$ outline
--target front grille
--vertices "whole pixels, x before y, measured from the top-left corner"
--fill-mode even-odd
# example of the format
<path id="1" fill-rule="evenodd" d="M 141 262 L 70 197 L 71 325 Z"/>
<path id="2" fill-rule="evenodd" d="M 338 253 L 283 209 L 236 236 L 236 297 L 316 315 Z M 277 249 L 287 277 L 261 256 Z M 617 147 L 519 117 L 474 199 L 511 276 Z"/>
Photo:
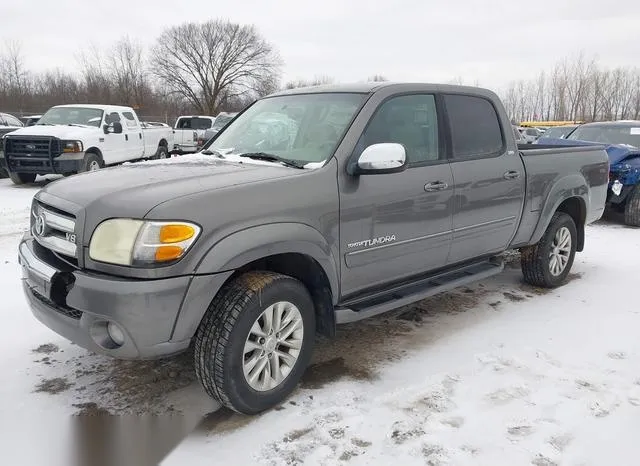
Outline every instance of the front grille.
<path id="1" fill-rule="evenodd" d="M 75 226 L 75 216 L 59 209 L 45 204 L 39 201 L 34 201 L 31 214 L 31 232 L 36 241 L 45 248 L 70 258 L 77 259 L 77 252 Z"/>
<path id="2" fill-rule="evenodd" d="M 7 156 L 24 157 L 39 159 L 43 158 L 48 159 L 53 155 L 58 155 L 60 152 L 60 142 L 57 138 L 47 137 L 28 137 L 24 138 L 14 137 L 9 137 L 5 139 L 5 152 Z"/>

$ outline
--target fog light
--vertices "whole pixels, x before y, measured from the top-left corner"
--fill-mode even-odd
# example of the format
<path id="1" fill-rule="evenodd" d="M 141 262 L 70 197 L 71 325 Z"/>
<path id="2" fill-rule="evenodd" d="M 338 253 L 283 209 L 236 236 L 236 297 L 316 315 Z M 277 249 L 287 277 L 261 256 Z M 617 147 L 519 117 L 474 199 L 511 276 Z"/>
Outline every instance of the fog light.
<path id="1" fill-rule="evenodd" d="M 124 342 L 125 338 L 124 333 L 114 322 L 109 322 L 107 326 L 107 331 L 110 337 L 116 345 L 121 346 Z"/>

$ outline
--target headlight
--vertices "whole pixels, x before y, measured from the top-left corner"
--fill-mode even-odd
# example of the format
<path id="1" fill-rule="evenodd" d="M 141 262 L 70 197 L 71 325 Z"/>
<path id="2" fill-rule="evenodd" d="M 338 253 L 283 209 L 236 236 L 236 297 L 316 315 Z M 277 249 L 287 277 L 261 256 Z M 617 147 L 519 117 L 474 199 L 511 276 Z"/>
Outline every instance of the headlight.
<path id="1" fill-rule="evenodd" d="M 146 221 L 131 219 L 110 219 L 99 224 L 92 236 L 89 247 L 89 255 L 92 260 L 114 264 L 129 266 L 144 266 L 166 264 L 178 260 L 183 257 L 196 240 L 201 231 L 200 227 L 192 223 L 177 221 Z"/>
<path id="2" fill-rule="evenodd" d="M 83 146 L 81 141 L 61 141 L 61 144 L 63 153 L 73 153 L 82 152 L 83 150 Z"/>

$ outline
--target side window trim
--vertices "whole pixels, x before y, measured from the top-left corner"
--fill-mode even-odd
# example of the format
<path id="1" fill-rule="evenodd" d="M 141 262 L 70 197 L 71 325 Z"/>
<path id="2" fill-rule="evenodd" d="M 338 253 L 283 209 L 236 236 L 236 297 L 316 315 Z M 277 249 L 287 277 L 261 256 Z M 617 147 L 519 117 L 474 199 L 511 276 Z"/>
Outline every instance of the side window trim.
<path id="1" fill-rule="evenodd" d="M 444 116 L 442 112 L 443 106 L 441 94 L 436 91 L 427 92 L 415 91 L 408 91 L 394 94 L 385 98 L 380 102 L 367 122 L 353 151 L 349 157 L 348 165 L 355 164 L 359 155 L 356 153 L 358 144 L 367 131 L 380 110 L 386 103 L 395 98 L 407 96 L 433 96 L 434 100 L 434 109 L 436 113 L 438 144 L 438 159 L 413 162 L 407 163 L 407 169 L 418 168 L 426 166 L 440 165 L 450 162 L 448 155 L 448 143 Z"/>
<path id="2" fill-rule="evenodd" d="M 441 94 L 441 101 L 446 128 L 447 154 L 450 163 L 454 163 L 468 161 L 483 159 L 496 158 L 503 156 L 507 153 L 508 146 L 505 135 L 505 131 L 497 109 L 494 103 L 491 99 L 476 94 L 447 92 Z M 446 96 L 462 96 L 476 98 L 484 100 L 489 103 L 495 114 L 500 132 L 502 145 L 498 151 L 494 152 L 456 158 L 454 153 L 453 136 L 452 126 L 446 103 Z"/>

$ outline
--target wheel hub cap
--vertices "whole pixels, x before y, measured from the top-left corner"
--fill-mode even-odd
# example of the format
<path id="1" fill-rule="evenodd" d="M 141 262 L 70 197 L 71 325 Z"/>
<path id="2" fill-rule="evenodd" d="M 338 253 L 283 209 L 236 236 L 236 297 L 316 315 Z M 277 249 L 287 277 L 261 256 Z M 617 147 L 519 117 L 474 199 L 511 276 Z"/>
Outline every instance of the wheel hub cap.
<path id="1" fill-rule="evenodd" d="M 556 233 L 553 240 L 552 247 L 549 257 L 549 270 L 552 275 L 557 276 L 561 275 L 566 269 L 571 253 L 572 246 L 571 233 L 567 227 L 561 227 Z"/>
<path id="2" fill-rule="evenodd" d="M 243 370 L 245 379 L 251 388 L 257 391 L 267 391 L 278 387 L 288 376 L 294 367 L 299 357 L 302 346 L 304 334 L 304 327 L 301 313 L 295 305 L 289 302 L 283 301 L 272 305 L 263 311 L 253 324 L 245 342 L 243 360 Z"/>

